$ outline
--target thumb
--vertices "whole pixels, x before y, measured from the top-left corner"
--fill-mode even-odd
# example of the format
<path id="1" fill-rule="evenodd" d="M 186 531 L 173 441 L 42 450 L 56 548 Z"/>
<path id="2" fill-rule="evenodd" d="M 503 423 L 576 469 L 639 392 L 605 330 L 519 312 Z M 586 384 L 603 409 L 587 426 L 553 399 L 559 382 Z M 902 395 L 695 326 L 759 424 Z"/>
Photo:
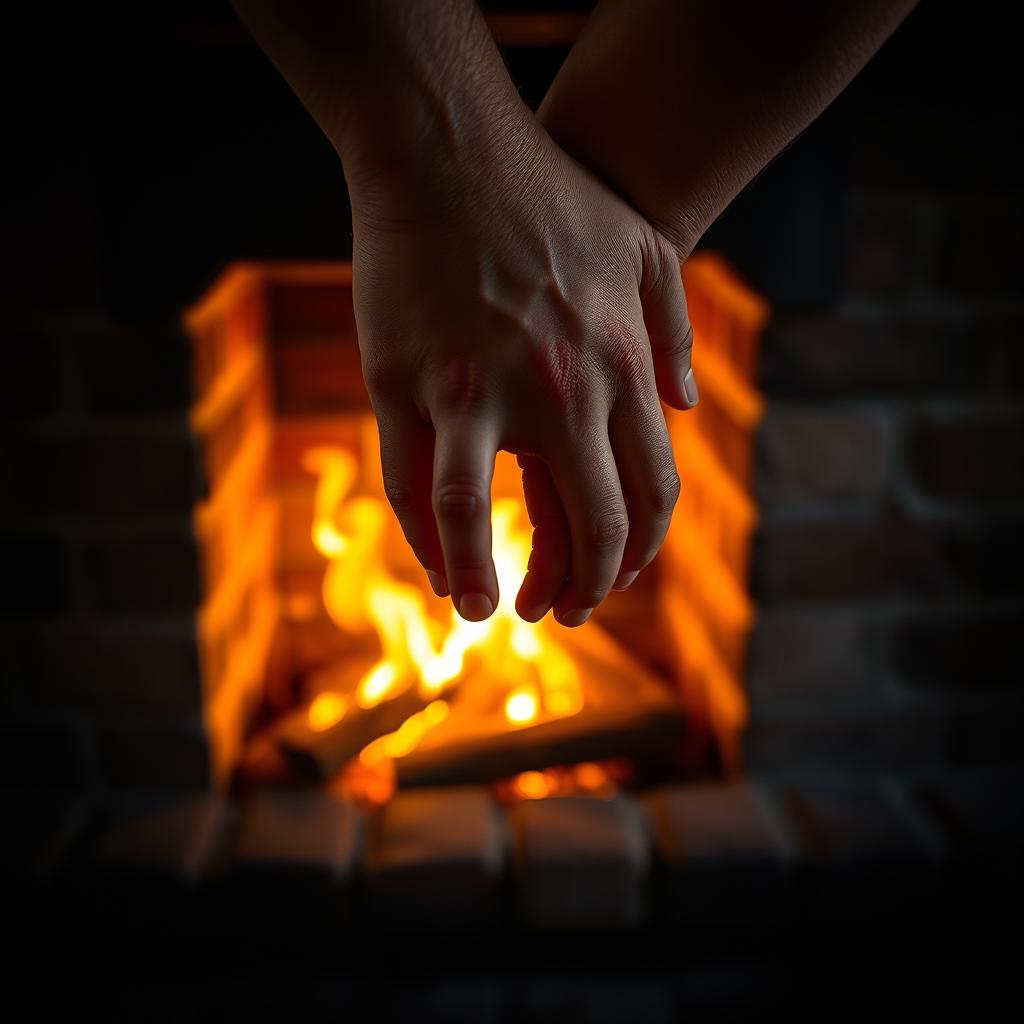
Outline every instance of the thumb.
<path id="1" fill-rule="evenodd" d="M 671 407 L 682 410 L 693 408 L 698 403 L 698 391 L 691 365 L 693 332 L 688 313 L 679 264 L 674 255 L 662 258 L 652 284 L 643 294 L 642 302 L 644 318 L 650 342 L 658 392 L 662 400 Z"/>

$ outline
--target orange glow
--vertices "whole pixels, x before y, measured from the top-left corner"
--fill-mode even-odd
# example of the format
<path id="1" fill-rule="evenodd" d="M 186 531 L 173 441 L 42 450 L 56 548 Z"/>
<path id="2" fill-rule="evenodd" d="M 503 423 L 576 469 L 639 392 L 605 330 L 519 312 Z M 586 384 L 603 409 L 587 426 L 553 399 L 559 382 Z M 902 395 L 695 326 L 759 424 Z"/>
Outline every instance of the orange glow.
<path id="1" fill-rule="evenodd" d="M 315 731 L 325 731 L 341 721 L 349 707 L 349 699 L 343 696 L 329 691 L 317 696 L 309 707 L 308 714 L 308 721 L 311 728 Z"/>
<path id="2" fill-rule="evenodd" d="M 550 795 L 552 791 L 552 785 L 546 773 L 537 771 L 527 771 L 519 774 L 516 778 L 514 784 L 514 792 L 523 799 L 542 799 Z"/>
<path id="3" fill-rule="evenodd" d="M 361 709 L 370 709 L 416 686 L 420 698 L 433 702 L 394 731 L 366 746 L 361 755 L 364 764 L 401 756 L 415 748 L 421 737 L 447 716 L 447 703 L 437 699 L 457 686 L 468 671 L 480 668 L 497 689 L 507 724 L 516 727 L 575 714 L 583 707 L 582 687 L 575 661 L 553 635 L 549 623 L 526 623 L 515 614 L 514 598 L 529 559 L 531 530 L 522 499 L 498 498 L 492 506 L 493 553 L 501 596 L 495 613 L 485 622 L 469 622 L 428 594 L 424 583 L 412 584 L 397 573 L 387 538 L 392 516 L 382 495 L 362 493 L 357 457 L 345 448 L 322 446 L 306 451 L 302 465 L 317 476 L 311 537 L 315 548 L 328 562 L 322 585 L 323 603 L 333 623 L 350 634 L 373 634 L 380 644 L 380 658 L 355 685 L 354 700 Z M 308 710 L 312 728 L 323 729 L 340 720 L 348 706 L 343 694 L 323 693 Z M 364 430 L 374 431 L 373 421 L 368 419 Z"/>
<path id="4" fill-rule="evenodd" d="M 599 790 L 610 784 L 611 780 L 607 772 L 599 765 L 592 763 L 582 763 L 574 767 L 573 772 L 575 782 L 582 790 Z"/>

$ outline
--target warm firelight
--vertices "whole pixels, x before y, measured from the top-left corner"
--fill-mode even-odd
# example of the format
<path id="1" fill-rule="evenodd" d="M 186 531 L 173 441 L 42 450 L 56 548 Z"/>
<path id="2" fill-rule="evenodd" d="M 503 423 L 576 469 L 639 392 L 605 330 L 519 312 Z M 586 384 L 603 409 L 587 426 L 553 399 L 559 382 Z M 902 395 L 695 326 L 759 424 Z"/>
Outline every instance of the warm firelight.
<path id="1" fill-rule="evenodd" d="M 323 603 L 333 623 L 350 634 L 375 634 L 380 646 L 381 657 L 359 680 L 352 694 L 324 691 L 313 700 L 307 713 L 309 727 L 320 732 L 337 725 L 354 706 L 368 710 L 414 687 L 427 705 L 394 731 L 375 740 L 362 751 L 359 759 L 367 766 L 411 752 L 425 733 L 448 717 L 448 705 L 444 699 L 472 669 L 479 669 L 498 691 L 509 729 L 576 714 L 584 705 L 579 673 L 573 658 L 555 638 L 550 624 L 524 622 L 514 611 L 514 596 L 524 575 L 531 547 L 530 526 L 523 501 L 505 497 L 495 500 L 492 517 L 493 553 L 501 596 L 494 614 L 485 622 L 468 622 L 427 592 L 426 588 L 397 575 L 389 561 L 387 540 L 390 512 L 382 496 L 357 493 L 358 464 L 355 454 L 343 448 L 323 446 L 307 451 L 302 464 L 317 476 L 312 533 L 313 544 L 328 563 L 322 586 Z"/>

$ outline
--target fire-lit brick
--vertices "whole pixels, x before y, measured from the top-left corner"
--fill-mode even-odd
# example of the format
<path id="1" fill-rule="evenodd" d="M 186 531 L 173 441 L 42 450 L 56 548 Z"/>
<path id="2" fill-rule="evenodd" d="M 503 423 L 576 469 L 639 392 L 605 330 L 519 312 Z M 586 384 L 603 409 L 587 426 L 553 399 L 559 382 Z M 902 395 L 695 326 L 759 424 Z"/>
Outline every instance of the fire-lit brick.
<path id="1" fill-rule="evenodd" d="M 239 820 L 219 886 L 225 898 L 228 925 L 243 928 L 268 926 L 294 934 L 337 930 L 351 924 L 353 878 L 362 844 L 363 814 L 353 805 L 318 791 L 281 792 L 259 794 L 240 809 Z"/>
<path id="2" fill-rule="evenodd" d="M 505 833 L 501 817 L 486 788 L 452 787 L 399 792 L 371 821 L 364 867 L 366 904 L 373 923 L 387 929 L 477 930 L 495 926 L 498 921 L 501 878 L 505 867 Z"/>
<path id="3" fill-rule="evenodd" d="M 661 879 L 667 899 L 662 909 L 673 925 L 701 934 L 707 929 L 772 925 L 781 926 L 787 918 L 793 897 L 798 849 L 783 820 L 767 795 L 752 782 L 670 786 L 653 792 L 643 801 L 652 821 Z"/>
<path id="4" fill-rule="evenodd" d="M 622 795 L 607 799 L 581 796 L 522 801 L 509 813 L 515 838 L 515 873 L 520 914 L 527 925 L 546 930 L 582 930 L 594 928 L 626 928 L 640 926 L 647 916 L 647 887 L 650 858 L 650 840 L 644 816 L 632 800 Z"/>

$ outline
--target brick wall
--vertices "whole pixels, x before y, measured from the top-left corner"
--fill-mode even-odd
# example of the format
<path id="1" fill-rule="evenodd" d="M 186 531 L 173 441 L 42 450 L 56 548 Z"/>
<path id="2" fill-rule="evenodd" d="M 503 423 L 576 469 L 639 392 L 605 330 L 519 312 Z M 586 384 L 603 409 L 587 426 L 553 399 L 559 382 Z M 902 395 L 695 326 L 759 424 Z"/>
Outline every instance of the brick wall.
<path id="1" fill-rule="evenodd" d="M 1024 507 L 1024 314 L 1017 257 L 1024 203 L 998 152 L 999 108 L 951 103 L 946 121 L 936 116 L 937 100 L 910 94 L 892 110 L 862 94 L 853 106 L 843 296 L 833 310 L 780 316 L 764 338 L 763 385 L 769 403 L 759 441 L 758 490 L 762 513 L 751 583 L 760 609 L 748 668 L 753 720 L 746 744 L 747 766 L 759 771 L 886 770 L 930 764 L 971 765 L 1021 758 L 1020 726 L 1024 719 L 1018 638 L 1022 627 L 1021 524 Z"/>
<path id="2" fill-rule="evenodd" d="M 36 785 L 207 784 L 211 772 L 203 725 L 195 613 L 201 590 L 191 510 L 204 488 L 202 462 L 186 416 L 191 394 L 188 344 L 179 329 L 131 331 L 114 327 L 106 316 L 69 305 L 67 310 L 9 314 L 0 327 L 5 357 L 0 438 L 0 556 L 5 584 L 0 602 L 2 777 Z"/>

